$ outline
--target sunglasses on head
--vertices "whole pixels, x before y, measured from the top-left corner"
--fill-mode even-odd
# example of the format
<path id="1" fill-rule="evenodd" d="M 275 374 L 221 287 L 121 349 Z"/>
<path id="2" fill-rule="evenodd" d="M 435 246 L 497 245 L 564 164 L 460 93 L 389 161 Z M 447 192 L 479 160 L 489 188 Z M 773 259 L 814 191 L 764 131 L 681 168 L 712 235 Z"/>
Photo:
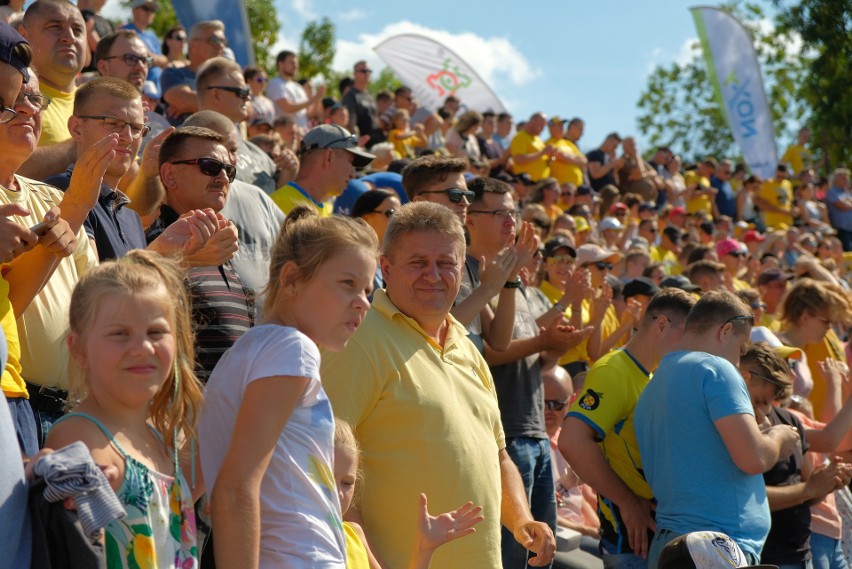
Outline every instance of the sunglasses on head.
<path id="1" fill-rule="evenodd" d="M 216 177 L 224 170 L 228 178 L 229 182 L 233 182 L 236 175 L 236 169 L 234 165 L 228 164 L 212 158 L 201 158 L 185 160 L 172 161 L 171 164 L 186 164 L 198 166 L 202 174 L 212 177 Z"/>
<path id="2" fill-rule="evenodd" d="M 446 193 L 450 201 L 454 203 L 460 203 L 463 197 L 467 199 L 468 203 L 472 203 L 475 196 L 475 192 L 468 190 L 463 190 L 456 188 L 450 188 L 442 190 L 433 190 L 420 192 L 421 194 L 425 194 Z"/>
<path id="3" fill-rule="evenodd" d="M 728 323 L 740 321 L 747 322 L 751 326 L 753 326 L 755 321 L 753 314 L 746 314 L 740 315 L 733 316 L 724 321 L 723 325 Z"/>
<path id="4" fill-rule="evenodd" d="M 554 411 L 561 411 L 565 409 L 568 404 L 568 401 L 550 400 L 545 400 L 545 406 L 547 410 Z"/>

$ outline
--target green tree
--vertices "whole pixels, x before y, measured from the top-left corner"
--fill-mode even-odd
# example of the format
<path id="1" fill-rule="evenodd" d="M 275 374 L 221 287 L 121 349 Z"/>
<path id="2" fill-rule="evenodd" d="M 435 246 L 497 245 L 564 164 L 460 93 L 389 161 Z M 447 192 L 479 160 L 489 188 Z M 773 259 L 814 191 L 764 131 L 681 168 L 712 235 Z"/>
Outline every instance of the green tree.
<path id="1" fill-rule="evenodd" d="M 375 96 L 379 91 L 386 90 L 392 93 L 399 87 L 402 86 L 402 83 L 390 67 L 385 66 L 381 71 L 371 82 L 369 86 L 369 91 Z"/>
<path id="2" fill-rule="evenodd" d="M 649 76 L 648 83 L 637 104 L 641 112 L 638 121 L 639 129 L 653 146 L 667 145 L 679 150 L 687 160 L 697 160 L 709 155 L 734 158 L 740 155 L 708 76 L 704 59 L 696 42 L 696 57 L 686 64 L 659 65 Z M 807 68 L 808 58 L 792 52 L 793 38 L 786 30 L 769 29 L 759 24 L 767 18 L 761 7 L 753 4 L 738 5 L 726 6 L 751 33 L 761 67 L 777 138 L 789 135 L 793 124 L 801 121 L 806 110 L 798 92 Z"/>
<path id="3" fill-rule="evenodd" d="M 302 33 L 298 51 L 300 72 L 301 76 L 311 78 L 321 76 L 327 80 L 331 80 L 335 75 L 332 69 L 332 64 L 336 53 L 335 42 L 335 25 L 325 16 L 322 20 L 309 22 Z"/>
<path id="4" fill-rule="evenodd" d="M 815 54 L 803 79 L 801 87 L 802 97 L 810 109 L 808 124 L 812 132 L 812 145 L 822 149 L 826 171 L 840 164 L 848 164 L 852 158 L 852 92 L 849 88 L 852 65 L 852 3 L 833 0 L 804 0 L 788 5 L 780 0 L 773 0 L 779 9 L 778 18 L 782 28 L 788 32 L 796 32 L 801 38 L 805 49 Z"/>

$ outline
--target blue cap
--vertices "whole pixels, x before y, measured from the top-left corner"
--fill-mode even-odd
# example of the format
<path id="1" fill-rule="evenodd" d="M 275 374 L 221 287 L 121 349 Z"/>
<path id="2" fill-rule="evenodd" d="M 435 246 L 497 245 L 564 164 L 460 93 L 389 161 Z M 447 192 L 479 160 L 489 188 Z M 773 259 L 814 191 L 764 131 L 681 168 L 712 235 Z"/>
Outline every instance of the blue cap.
<path id="1" fill-rule="evenodd" d="M 7 23 L 0 21 L 0 61 L 8 64 L 21 72 L 25 82 L 29 80 L 28 64 L 13 55 L 14 47 L 21 43 L 28 43 L 14 28 Z"/>

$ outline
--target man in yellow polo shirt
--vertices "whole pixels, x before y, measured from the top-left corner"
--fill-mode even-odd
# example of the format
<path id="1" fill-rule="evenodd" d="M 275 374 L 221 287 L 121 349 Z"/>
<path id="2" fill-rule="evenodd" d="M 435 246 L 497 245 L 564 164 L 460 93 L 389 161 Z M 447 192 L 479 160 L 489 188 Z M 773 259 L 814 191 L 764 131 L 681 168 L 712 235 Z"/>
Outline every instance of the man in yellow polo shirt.
<path id="1" fill-rule="evenodd" d="M 755 203 L 762 212 L 765 226 L 769 229 L 790 229 L 793 225 L 792 209 L 793 199 L 793 191 L 786 164 L 780 163 L 776 169 L 776 174 L 773 179 L 765 181 L 761 186 L 755 199 Z"/>
<path id="2" fill-rule="evenodd" d="M 437 509 L 472 501 L 482 506 L 485 519 L 474 534 L 437 549 L 431 565 L 445 569 L 492 569 L 500 566 L 501 521 L 535 555 L 533 563 L 549 564 L 555 552 L 555 540 L 548 525 L 532 520 L 521 477 L 507 452 L 493 380 L 485 361 L 467 337 L 467 331 L 449 313 L 458 293 L 465 254 L 464 230 L 459 218 L 443 205 L 418 201 L 399 208 L 389 223 L 380 260 L 388 289 L 377 291 L 365 320 L 342 351 L 323 354 L 322 380 L 336 414 L 354 426 L 363 451 L 362 467 L 366 481 L 359 509 L 365 532 L 377 556 L 391 567 L 406 566 L 416 541 L 419 496 L 422 491 Z"/>
<path id="3" fill-rule="evenodd" d="M 567 134 L 564 129 L 565 121 L 558 117 L 554 116 L 548 122 L 550 137 L 546 144 L 554 147 L 556 151 L 553 156 L 553 160 L 550 165 L 550 176 L 557 179 L 560 185 L 568 183 L 578 186 L 582 185 L 584 181 L 584 172 L 587 162 L 586 158 L 570 138 L 572 133 L 578 138 L 582 134 L 583 124 L 582 120 L 578 118 L 573 119 L 569 124 Z"/>
<path id="4" fill-rule="evenodd" d="M 585 380 L 584 390 L 575 401 L 563 424 L 558 447 L 578 476 L 598 491 L 598 511 L 601 524 L 601 546 L 605 563 L 619 561 L 608 566 L 618 567 L 639 566 L 644 561 L 653 532 L 652 493 L 642 473 L 642 463 L 634 430 L 633 417 L 637 401 L 663 356 L 671 350 L 683 334 L 687 314 L 696 301 L 693 296 L 681 290 L 669 288 L 655 294 L 648 306 L 636 332 L 625 346 L 604 356 L 593 365 Z M 631 557 L 637 565 L 626 563 Z"/>
<path id="5" fill-rule="evenodd" d="M 358 138 L 339 125 L 323 124 L 312 129 L 304 136 L 299 149 L 300 166 L 296 179 L 276 190 L 269 196 L 286 215 L 298 205 L 307 204 L 314 206 L 323 218 L 332 215 L 333 206 L 329 199 L 340 194 L 355 175 L 355 170 L 366 166 L 376 157 L 358 147 Z"/>
<path id="6" fill-rule="evenodd" d="M 550 166 L 556 151 L 552 145 L 546 145 L 539 136 L 548 122 L 543 113 L 534 113 L 521 130 L 517 132 L 510 145 L 510 153 L 513 163 L 513 170 L 516 175 L 526 173 L 534 181 L 539 181 L 550 176 Z"/>

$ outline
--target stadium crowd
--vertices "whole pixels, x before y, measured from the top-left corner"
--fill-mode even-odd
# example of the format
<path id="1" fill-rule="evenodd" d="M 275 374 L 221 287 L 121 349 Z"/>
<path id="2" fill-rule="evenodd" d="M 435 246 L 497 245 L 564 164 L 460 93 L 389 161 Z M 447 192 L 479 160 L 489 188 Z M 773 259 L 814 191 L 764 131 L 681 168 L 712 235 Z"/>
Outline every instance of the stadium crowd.
<path id="1" fill-rule="evenodd" d="M 300 76 L 297 53 L 279 52 L 274 75 L 235 63 L 220 20 L 173 27 L 161 39 L 151 29 L 157 2 L 133 0 L 131 21 L 117 29 L 99 14 L 100 1 L 37 0 L 24 11 L 13 1 L 0 9 L 0 106 L 0 319 L 4 340 L 0 430 L 0 567 L 277 568 L 747 567 L 847 569 L 852 559 L 852 389 L 848 335 L 852 320 L 852 193 L 848 168 L 817 171 L 804 127 L 767 180 L 722 156 L 691 163 L 666 146 L 643 152 L 633 137 L 610 132 L 597 148 L 581 150 L 585 121 L 538 113 L 517 121 L 508 113 L 466 107 L 462 90 L 434 110 L 420 106 L 409 86 L 372 95 L 369 63 L 358 61 L 334 98 L 313 78 Z"/>

